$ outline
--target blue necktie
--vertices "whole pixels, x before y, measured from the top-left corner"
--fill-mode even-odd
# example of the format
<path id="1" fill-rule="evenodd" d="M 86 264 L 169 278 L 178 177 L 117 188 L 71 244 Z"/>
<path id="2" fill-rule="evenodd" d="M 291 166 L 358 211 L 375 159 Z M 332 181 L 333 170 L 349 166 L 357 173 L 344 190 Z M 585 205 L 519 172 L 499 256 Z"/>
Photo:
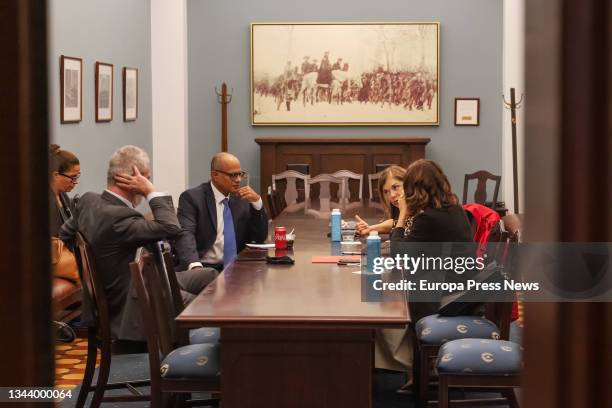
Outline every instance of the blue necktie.
<path id="1" fill-rule="evenodd" d="M 227 197 L 222 201 L 224 206 L 223 211 L 224 235 L 223 263 L 224 267 L 230 263 L 235 258 L 237 254 L 235 233 L 233 219 L 229 203 Z"/>

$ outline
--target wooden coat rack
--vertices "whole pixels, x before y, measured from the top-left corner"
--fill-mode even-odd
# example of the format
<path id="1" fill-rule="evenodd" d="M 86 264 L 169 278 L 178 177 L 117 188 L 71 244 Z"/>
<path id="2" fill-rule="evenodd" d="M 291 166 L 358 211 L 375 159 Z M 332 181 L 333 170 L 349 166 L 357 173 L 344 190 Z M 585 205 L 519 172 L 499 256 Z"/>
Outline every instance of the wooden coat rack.
<path id="1" fill-rule="evenodd" d="M 512 141 L 513 166 L 514 210 L 515 215 L 519 213 L 519 202 L 518 183 L 517 146 L 516 123 L 516 109 L 519 109 L 524 95 L 522 93 L 521 98 L 517 103 L 515 99 L 515 88 L 510 88 L 510 102 L 507 102 L 502 95 L 504 104 L 506 108 L 511 110 Z"/>
<path id="2" fill-rule="evenodd" d="M 221 151 L 226 152 L 228 151 L 227 132 L 227 105 L 231 102 L 232 94 L 228 94 L 227 89 L 227 85 L 223 81 L 220 93 L 215 86 L 215 90 L 217 97 L 217 101 L 221 104 L 222 108 L 221 115 Z M 232 91 L 233 94 L 233 88 Z"/>

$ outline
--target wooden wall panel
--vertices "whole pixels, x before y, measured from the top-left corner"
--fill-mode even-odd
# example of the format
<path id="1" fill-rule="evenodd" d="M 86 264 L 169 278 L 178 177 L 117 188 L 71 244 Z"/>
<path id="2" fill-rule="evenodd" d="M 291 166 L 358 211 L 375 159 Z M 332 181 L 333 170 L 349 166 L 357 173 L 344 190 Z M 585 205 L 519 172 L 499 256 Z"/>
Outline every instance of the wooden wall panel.
<path id="1" fill-rule="evenodd" d="M 526 200 L 524 240 L 528 242 L 612 242 L 612 158 L 611 154 L 612 140 L 612 7 L 609 1 L 595 0 L 542 0 L 535 2 L 526 2 L 526 122 L 525 169 Z M 612 303 L 526 303 L 525 308 L 523 394 L 523 408 L 612 408 L 610 389 L 612 378 L 610 345 L 612 340 Z"/>
<path id="2" fill-rule="evenodd" d="M 2 140 L 0 151 L 0 221 L 3 233 L 0 237 L 0 273 L 2 280 L 0 287 L 0 322 L 2 326 L 0 349 L 3 353 L 0 374 L 0 386 L 53 386 L 54 376 L 53 334 L 51 327 L 51 283 L 49 233 L 48 185 L 47 64 L 46 33 L 46 2 L 31 0 L 3 0 L 0 4 L 0 37 L 2 41 L 3 59 L 0 65 L 0 133 Z M 52 402 L 12 404 L 24 407 L 52 407 Z"/>

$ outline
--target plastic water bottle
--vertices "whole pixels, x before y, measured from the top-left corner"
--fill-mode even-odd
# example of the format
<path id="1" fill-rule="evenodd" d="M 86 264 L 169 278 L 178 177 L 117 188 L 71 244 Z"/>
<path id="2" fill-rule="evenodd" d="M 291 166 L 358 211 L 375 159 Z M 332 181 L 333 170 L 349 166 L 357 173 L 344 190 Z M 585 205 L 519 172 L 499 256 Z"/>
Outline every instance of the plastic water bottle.
<path id="1" fill-rule="evenodd" d="M 374 259 L 380 257 L 381 253 L 381 239 L 377 231 L 370 231 L 369 235 L 366 241 L 367 243 L 366 257 L 367 265 L 366 263 L 367 272 L 374 272 Z"/>
<path id="2" fill-rule="evenodd" d="M 333 209 L 331 216 L 331 242 L 341 242 L 341 220 L 342 216 L 339 209 Z"/>
<path id="3" fill-rule="evenodd" d="M 342 246 L 340 242 L 331 242 L 331 255 L 334 256 L 341 256 L 342 254 Z"/>

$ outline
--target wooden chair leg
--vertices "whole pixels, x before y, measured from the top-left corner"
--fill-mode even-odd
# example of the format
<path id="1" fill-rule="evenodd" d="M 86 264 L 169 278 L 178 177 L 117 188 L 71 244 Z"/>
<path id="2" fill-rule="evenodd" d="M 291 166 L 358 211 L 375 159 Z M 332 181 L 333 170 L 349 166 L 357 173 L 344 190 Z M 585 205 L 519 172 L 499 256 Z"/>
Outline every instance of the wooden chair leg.
<path id="1" fill-rule="evenodd" d="M 87 399 L 88 395 L 90 391 L 94 373 L 97 355 L 97 341 L 94 333 L 88 336 L 88 351 L 86 361 L 86 366 L 84 371 L 84 375 L 79 393 L 76 404 L 75 408 L 83 408 Z"/>
<path id="2" fill-rule="evenodd" d="M 429 377 L 430 368 L 429 365 L 429 360 L 426 352 L 424 348 L 420 347 L 418 355 L 419 355 L 419 364 L 418 397 L 420 406 L 425 407 L 427 406 L 428 397 Z"/>
<path id="3" fill-rule="evenodd" d="M 167 398 L 171 395 L 168 393 L 163 393 L 162 390 L 161 382 L 159 377 L 155 377 L 152 372 L 151 378 L 150 399 L 150 408 L 158 408 L 167 407 L 163 404 L 170 402 Z"/>
<path id="4" fill-rule="evenodd" d="M 449 408 L 449 393 L 448 380 L 445 375 L 440 375 L 438 379 L 438 408 Z"/>
<path id="5" fill-rule="evenodd" d="M 515 389 L 513 388 L 509 388 L 511 389 L 503 390 L 502 394 L 508 401 L 508 405 L 512 408 L 520 408 L 520 406 L 516 397 Z"/>
<path id="6" fill-rule="evenodd" d="M 101 358 L 96 386 L 90 407 L 91 408 L 98 408 L 102 401 L 109 376 L 110 371 L 111 357 L 111 352 L 109 344 L 102 344 L 100 349 L 101 351 Z"/>

